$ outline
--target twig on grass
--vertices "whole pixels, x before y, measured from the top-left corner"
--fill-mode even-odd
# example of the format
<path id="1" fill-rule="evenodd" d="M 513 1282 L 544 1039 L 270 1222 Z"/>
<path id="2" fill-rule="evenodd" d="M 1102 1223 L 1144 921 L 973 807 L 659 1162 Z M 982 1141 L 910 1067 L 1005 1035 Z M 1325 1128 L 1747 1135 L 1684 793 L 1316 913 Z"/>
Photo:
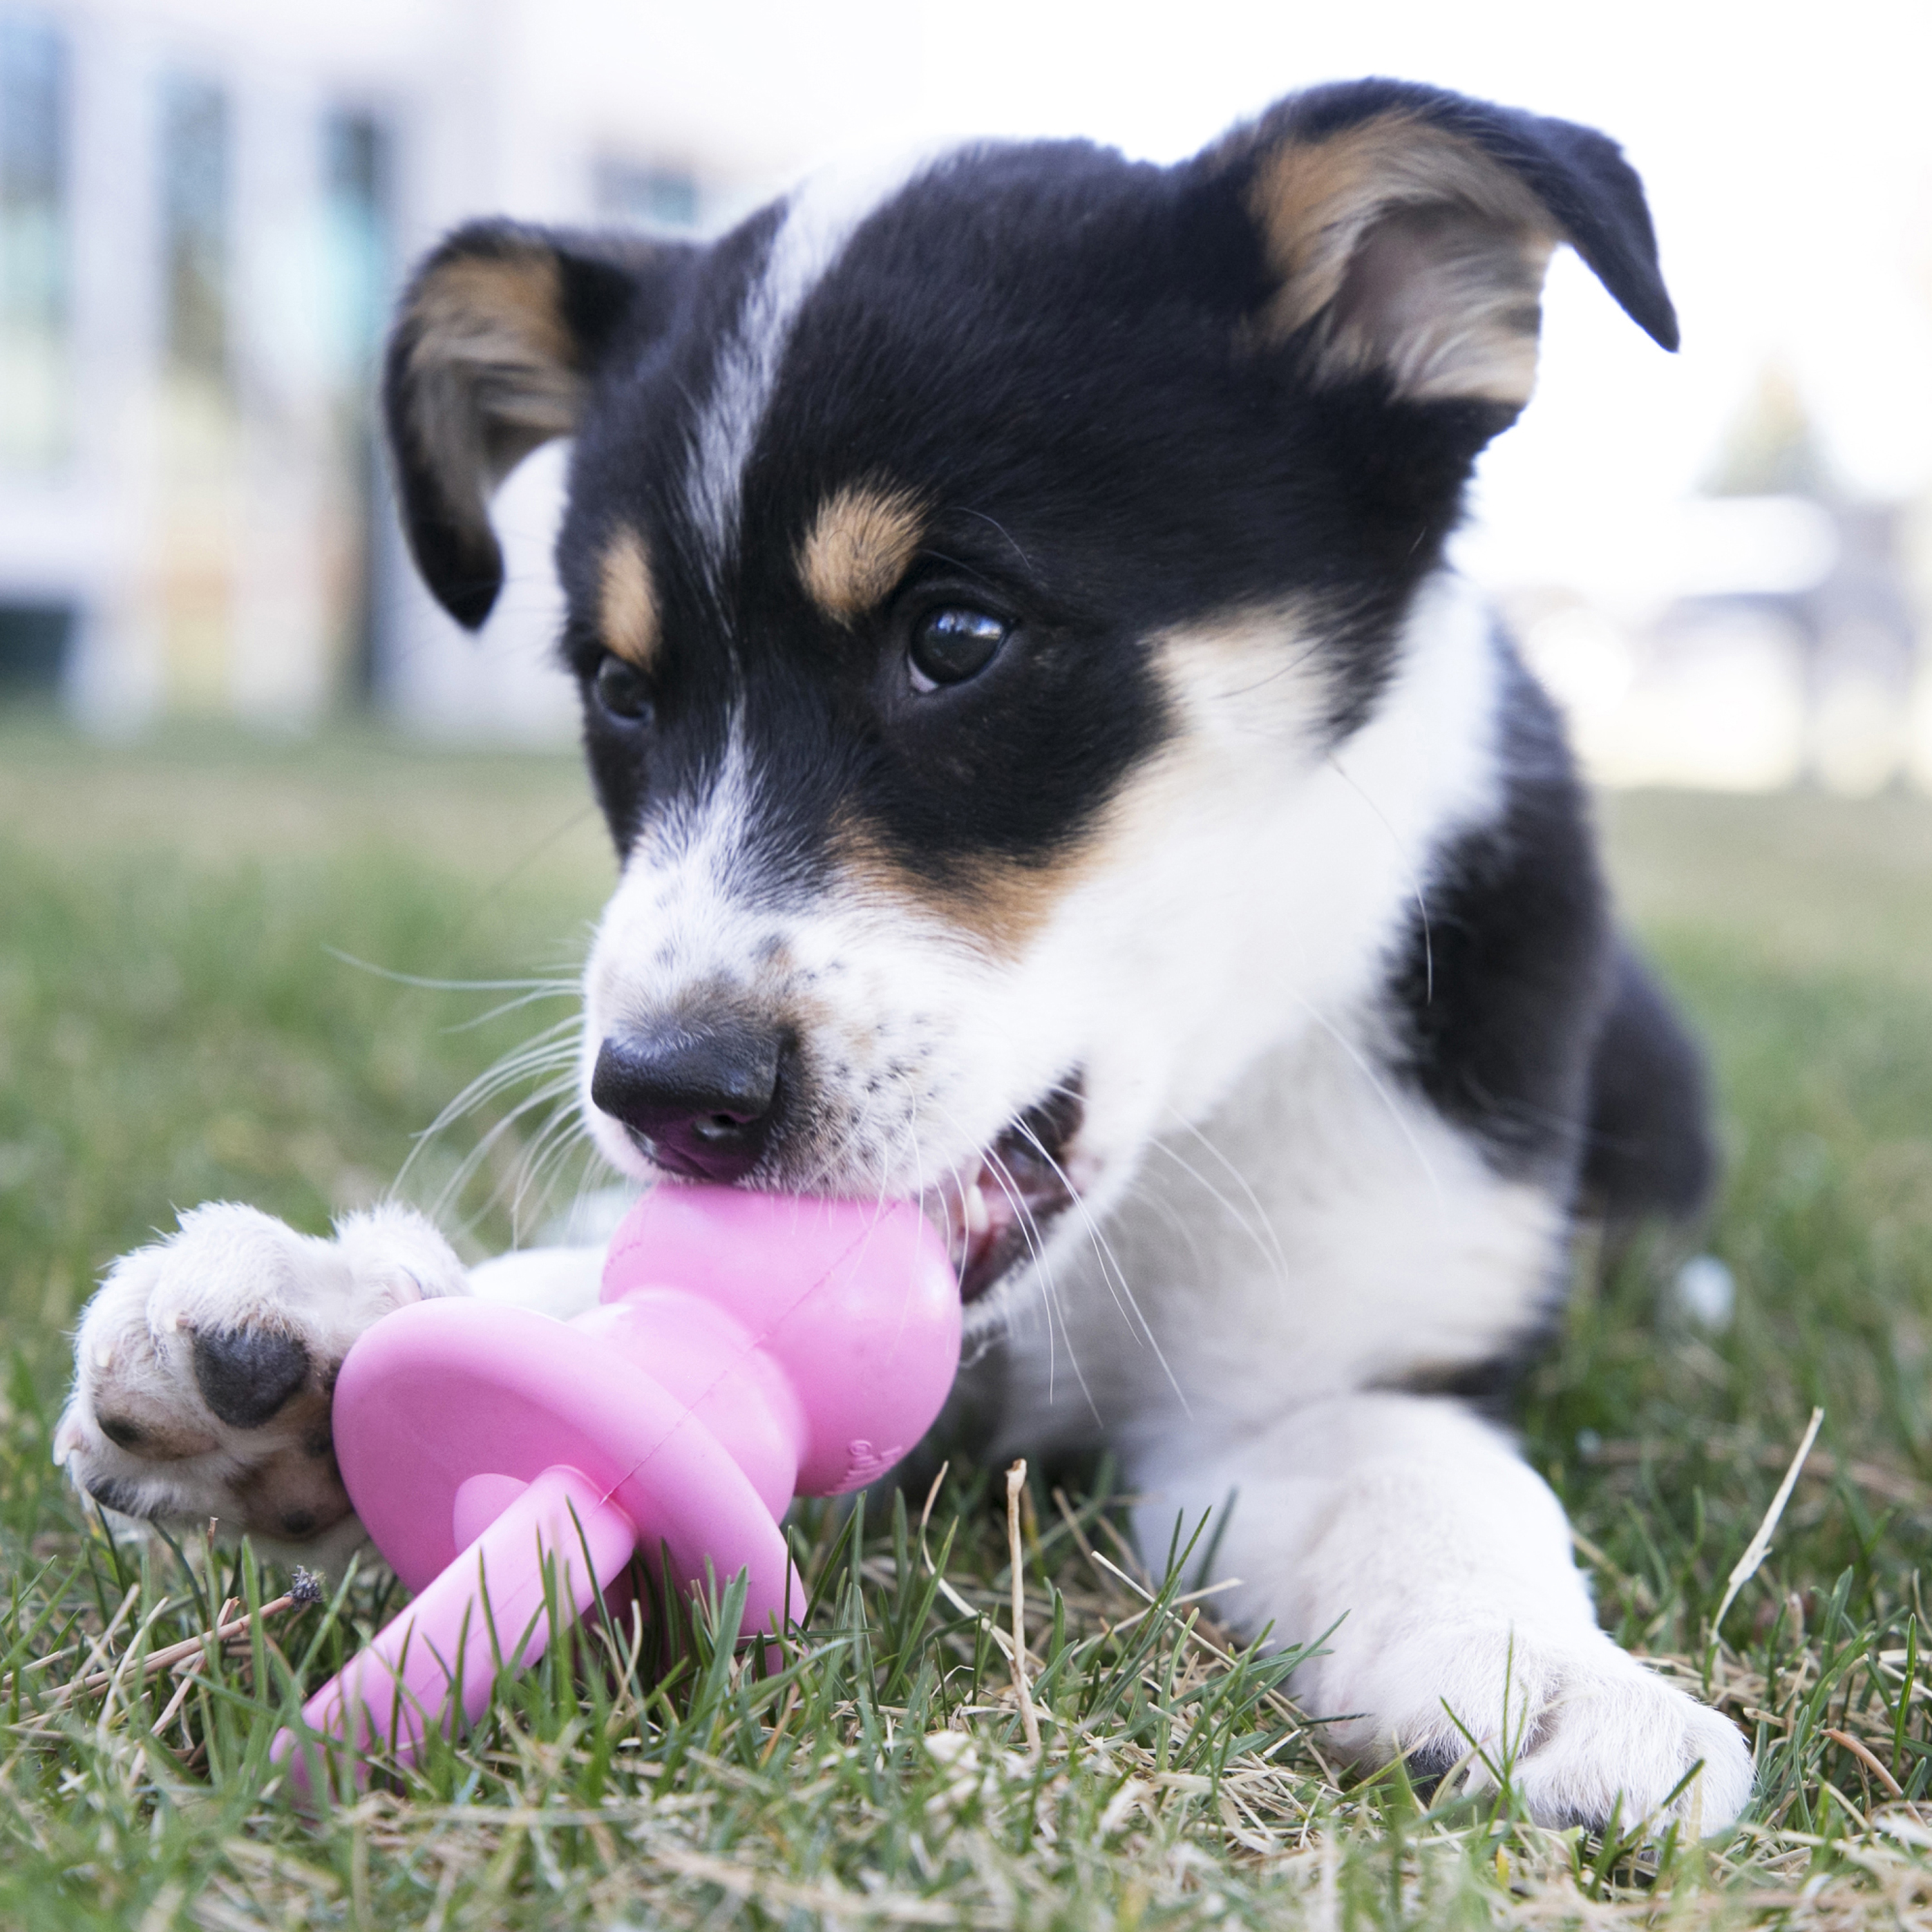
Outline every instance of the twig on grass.
<path id="1" fill-rule="evenodd" d="M 1010 1467 L 1006 1474 L 1007 1526 L 1011 1574 L 1012 1649 L 1012 1666 L 1029 1753 L 1037 1759 L 1041 1750 L 1040 1735 L 1027 1671 L 1024 1616 L 1024 1608 L 1023 1556 L 1018 1501 L 1026 1480 L 1027 1465 L 1024 1459 L 1017 1459 Z"/>
<path id="2" fill-rule="evenodd" d="M 1056 1486 L 1052 1492 L 1053 1500 L 1096 1581 L 1106 1588 L 1107 1580 L 1096 1564 L 1096 1554 L 1063 1488 Z"/>
<path id="3" fill-rule="evenodd" d="M 1784 1466 L 1786 1458 L 1776 1445 L 1732 1447 L 1742 1431 L 1712 1431 L 1695 1444 L 1618 1439 L 1597 1442 L 1580 1453 L 1581 1461 L 1594 1468 L 1618 1468 L 1680 1462 L 1698 1453 L 1710 1457 L 1742 1456 L 1768 1468 Z M 1815 1449 L 1805 1463 L 1804 1476 L 1827 1482 L 1840 1478 L 1886 1502 L 1922 1512 L 1932 1504 L 1932 1490 L 1908 1474 L 1869 1459 L 1841 1459 L 1826 1449 Z"/>
<path id="4" fill-rule="evenodd" d="M 222 1642 L 248 1633 L 256 1616 L 265 1618 L 278 1614 L 292 1606 L 320 1600 L 314 1583 L 304 1581 L 307 1573 L 299 1573 L 294 1587 L 281 1597 L 262 1606 L 259 1612 L 232 1615 L 240 1600 L 232 1598 L 223 1605 L 214 1625 L 196 1635 L 148 1653 L 142 1664 L 144 1678 L 189 1661 L 200 1662 L 208 1642 Z M 124 1658 L 116 1664 L 94 1670 L 70 1680 L 52 1693 L 50 1702 L 58 1707 L 79 1696 L 109 1688 L 123 1672 L 127 1660 Z M 104 1635 L 103 1643 L 112 1634 L 111 1630 Z"/>
<path id="5" fill-rule="evenodd" d="M 1821 1734 L 1852 1754 L 1882 1785 L 1893 1798 L 1903 1799 L 1906 1793 L 1897 1779 L 1864 1743 L 1846 1731 L 1834 1728 L 1824 1728 Z"/>
<path id="6" fill-rule="evenodd" d="M 1824 1412 L 1822 1407 L 1814 1407 L 1806 1431 L 1758 1528 L 1731 1572 L 1724 1596 L 1711 1622 L 1712 1645 L 1718 1642 L 1724 1617 L 1746 1582 L 1754 1575 L 1768 1552 L 1772 1537 L 1822 1424 Z"/>

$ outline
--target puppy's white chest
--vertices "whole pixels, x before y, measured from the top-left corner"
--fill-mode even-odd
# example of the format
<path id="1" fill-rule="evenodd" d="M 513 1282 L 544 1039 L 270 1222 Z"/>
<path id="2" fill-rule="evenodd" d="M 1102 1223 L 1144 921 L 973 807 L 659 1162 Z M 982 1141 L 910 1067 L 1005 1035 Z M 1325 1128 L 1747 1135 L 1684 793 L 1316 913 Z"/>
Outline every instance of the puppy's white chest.
<path id="1" fill-rule="evenodd" d="M 1150 1144 L 1124 1199 L 1102 1222 L 1065 1227 L 1016 1297 L 1003 1355 L 1004 1430 L 1016 1439 L 1108 1442 L 1156 1460 L 1172 1432 L 1235 1438 L 1336 1393 L 1467 1370 L 1507 1351 L 1537 1324 L 1556 1284 L 1566 1219 L 1545 1190 L 1494 1174 L 1474 1144 L 1341 1038 L 1312 1027 L 1264 1060 L 1200 1128 L 1176 1128 Z"/>

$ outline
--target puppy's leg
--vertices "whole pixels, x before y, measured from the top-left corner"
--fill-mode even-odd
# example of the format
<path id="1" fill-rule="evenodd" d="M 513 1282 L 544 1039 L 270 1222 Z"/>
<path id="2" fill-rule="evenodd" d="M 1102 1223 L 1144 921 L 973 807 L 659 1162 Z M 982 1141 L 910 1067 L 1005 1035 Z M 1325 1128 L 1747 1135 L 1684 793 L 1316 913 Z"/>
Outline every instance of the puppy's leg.
<path id="1" fill-rule="evenodd" d="M 1750 1796 L 1751 1767 L 1743 1738 L 1724 1719 L 1644 1669 L 1598 1629 L 1557 1499 L 1496 1430 L 1444 1399 L 1368 1393 L 1310 1406 L 1238 1447 L 1156 1482 L 1136 1522 L 1145 1550 L 1165 1551 L 1178 1511 L 1192 1530 L 1202 1510 L 1233 1504 L 1214 1554 L 1215 1572 L 1242 1581 L 1221 1599 L 1222 1614 L 1283 1644 L 1325 1638 L 1324 1652 L 1295 1672 L 1294 1693 L 1346 1756 L 1365 1766 L 1404 1755 L 1418 1777 L 1440 1776 L 1475 1743 L 1508 1774 L 1537 1822 L 1630 1826 L 1655 1815 L 1695 1764 L 1703 1767 L 1668 1809 L 1707 1833 L 1734 1820 Z"/>
<path id="2" fill-rule="evenodd" d="M 206 1520 L 271 1541 L 339 1551 L 360 1538 L 334 1459 L 328 1409 L 335 1376 L 351 1343 L 380 1316 L 411 1300 L 472 1292 L 458 1258 L 427 1219 L 393 1205 L 345 1217 L 332 1240 L 302 1235 L 255 1209 L 215 1203 L 187 1214 L 173 1238 L 122 1257 L 85 1310 L 76 1340 L 76 1378 L 55 1438 L 55 1456 L 78 1484 L 107 1509 L 140 1518 Z M 569 1250 L 547 1270 L 525 1256 L 500 1281 L 500 1262 L 478 1270 L 484 1293 L 568 1314 L 595 1298 L 597 1252 Z"/>

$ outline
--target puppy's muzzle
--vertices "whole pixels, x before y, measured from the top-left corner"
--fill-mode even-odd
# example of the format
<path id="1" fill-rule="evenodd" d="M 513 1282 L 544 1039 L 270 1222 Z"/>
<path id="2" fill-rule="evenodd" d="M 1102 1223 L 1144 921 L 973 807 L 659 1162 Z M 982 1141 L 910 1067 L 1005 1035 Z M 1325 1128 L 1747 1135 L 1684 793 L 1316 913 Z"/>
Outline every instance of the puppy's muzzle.
<path id="1" fill-rule="evenodd" d="M 696 1018 L 667 1019 L 604 1039 L 593 1069 L 590 1095 L 597 1108 L 623 1124 L 640 1150 L 660 1166 L 686 1178 L 725 1184 L 740 1180 L 758 1162 L 770 1138 L 784 1100 L 784 1064 L 796 1056 L 783 1030 L 748 1016 L 719 1012 Z"/>

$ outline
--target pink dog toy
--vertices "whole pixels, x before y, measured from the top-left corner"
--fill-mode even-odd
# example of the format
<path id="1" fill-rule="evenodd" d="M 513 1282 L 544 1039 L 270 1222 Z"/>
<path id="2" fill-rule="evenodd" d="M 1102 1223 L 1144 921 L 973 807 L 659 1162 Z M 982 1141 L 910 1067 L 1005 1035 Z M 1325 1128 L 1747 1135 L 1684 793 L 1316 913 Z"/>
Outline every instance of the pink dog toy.
<path id="1" fill-rule="evenodd" d="M 388 1316 L 355 1344 L 338 1377 L 332 1409 L 337 1454 L 347 1492 L 372 1538 L 415 1600 L 304 1708 L 309 1731 L 412 1758 L 428 1728 L 456 1721 L 473 1722 L 487 1703 L 500 1664 L 526 1666 L 541 1656 L 549 1634 L 542 1566 L 549 1555 L 560 1598 L 578 1616 L 640 1555 L 654 1568 L 668 1550 L 667 1593 L 748 1573 L 742 1634 L 765 1632 L 805 1601 L 778 1520 L 794 1495 L 835 1495 L 864 1486 L 898 1461 L 936 1418 L 958 1367 L 961 1307 L 941 1240 L 916 1209 L 667 1184 L 638 1203 L 611 1242 L 598 1307 L 568 1324 L 524 1310 L 458 1299 L 424 1301 Z M 299 1751 L 288 1768 L 305 1788 L 315 1754 Z M 272 1755 L 287 1759 L 298 1739 L 283 1731 Z"/>

